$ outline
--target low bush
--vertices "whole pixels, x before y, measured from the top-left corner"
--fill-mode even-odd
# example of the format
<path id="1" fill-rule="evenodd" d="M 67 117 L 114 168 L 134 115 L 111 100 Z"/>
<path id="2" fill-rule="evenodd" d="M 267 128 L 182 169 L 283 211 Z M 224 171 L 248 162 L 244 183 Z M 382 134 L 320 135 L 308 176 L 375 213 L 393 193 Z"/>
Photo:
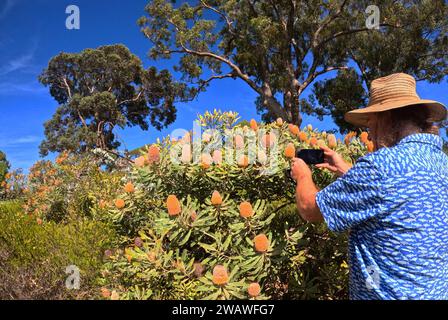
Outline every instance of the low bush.
<path id="1" fill-rule="evenodd" d="M 51 221 L 44 221 L 38 217 L 24 214 L 20 202 L 1 202 L 0 210 L 0 299 L 76 299 L 91 298 L 98 295 L 97 280 L 103 261 L 104 250 L 113 246 L 113 240 L 116 238 L 112 229 L 106 223 L 85 219 L 81 219 L 59 223 Z M 70 274 L 66 274 L 66 268 L 73 265 L 80 269 L 80 289 L 67 289 L 65 283 Z"/>

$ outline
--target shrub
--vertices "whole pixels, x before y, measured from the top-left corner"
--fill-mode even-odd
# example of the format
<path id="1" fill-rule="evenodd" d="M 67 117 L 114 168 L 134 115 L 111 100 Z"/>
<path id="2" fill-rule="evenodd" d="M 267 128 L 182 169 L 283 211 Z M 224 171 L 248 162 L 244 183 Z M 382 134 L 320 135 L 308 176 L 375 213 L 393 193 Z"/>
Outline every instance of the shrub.
<path id="1" fill-rule="evenodd" d="M 221 160 L 233 155 L 237 161 L 243 153 L 247 158 L 242 167 L 240 161 L 213 163 L 204 154 L 210 155 L 206 149 L 196 150 L 198 161 L 174 161 L 173 154 L 180 154 L 183 160 L 194 159 L 194 152 L 184 159 L 186 144 L 190 150 L 191 138 L 174 141 L 168 137 L 157 142 L 158 158 L 142 166 L 136 164 L 126 181 L 131 181 L 137 190 L 131 194 L 120 191 L 116 196 L 123 198 L 127 205 L 124 209 L 110 208 L 110 215 L 121 229 L 121 233 L 127 236 L 124 247 L 110 255 L 104 269 L 102 285 L 121 299 L 263 299 L 300 298 L 335 299 L 347 297 L 346 235 L 334 235 L 322 224 L 305 223 L 298 215 L 295 205 L 295 184 L 285 173 L 290 167 L 290 152 L 284 153 L 285 148 L 316 148 L 327 140 L 327 135 L 309 126 L 299 131 L 283 121 L 265 124 L 250 122 L 251 128 L 235 124 L 237 117 L 235 113 L 228 114 L 216 112 L 198 117 L 204 129 L 213 128 L 220 132 L 227 132 L 232 137 L 243 132 L 248 136 L 243 149 L 218 148 Z M 367 152 L 367 147 L 352 133 L 345 145 L 330 136 L 331 147 L 352 163 Z M 320 189 L 337 178 L 326 169 L 313 169 L 313 177 Z M 226 140 L 208 133 L 206 147 Z M 279 150 L 277 166 L 272 167 L 268 157 Z M 265 146 L 267 149 L 255 150 L 254 146 Z M 135 246 L 135 237 L 142 240 Z M 257 155 L 255 161 L 249 155 Z M 252 139 L 259 143 L 251 144 Z M 234 145 L 234 138 L 229 141 Z"/>
<path id="2" fill-rule="evenodd" d="M 0 299 L 54 299 L 77 298 L 81 299 L 98 296 L 96 280 L 102 265 L 103 250 L 112 246 L 112 239 L 115 239 L 114 232 L 105 223 L 89 220 L 78 220 L 60 224 L 50 221 L 40 223 L 35 217 L 23 214 L 20 202 L 0 203 L 0 270 Z M 80 290 L 70 290 L 66 288 L 65 283 L 67 277 L 66 266 L 75 265 L 80 269 Z"/>

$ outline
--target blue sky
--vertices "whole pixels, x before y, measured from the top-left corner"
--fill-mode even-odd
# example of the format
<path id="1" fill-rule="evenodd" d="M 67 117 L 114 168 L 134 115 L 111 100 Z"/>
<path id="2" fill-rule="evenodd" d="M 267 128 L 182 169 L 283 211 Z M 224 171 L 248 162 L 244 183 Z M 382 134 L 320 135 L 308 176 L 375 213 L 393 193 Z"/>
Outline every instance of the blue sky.
<path id="1" fill-rule="evenodd" d="M 37 78 L 52 57 L 61 52 L 78 52 L 86 48 L 91 48 L 114 43 L 122 43 L 142 59 L 145 67 L 156 66 L 160 69 L 169 68 L 173 65 L 166 61 L 153 62 L 146 57 L 151 44 L 141 33 L 136 23 L 137 19 L 144 14 L 144 7 L 148 0 L 68 0 L 0 0 L 0 150 L 4 151 L 14 168 L 28 168 L 39 159 L 38 147 L 43 138 L 43 123 L 51 117 L 58 105 L 49 94 L 47 89 L 38 83 Z M 151 127 L 149 131 L 143 131 L 137 128 L 128 128 L 117 133 L 125 146 L 130 149 L 152 142 L 158 137 L 164 136 L 177 128 L 191 129 L 193 121 L 198 113 L 215 108 L 238 111 L 244 119 L 254 118 L 259 120 L 254 104 L 256 95 L 246 84 L 239 80 L 226 79 L 213 82 L 208 91 L 200 95 L 197 100 L 186 104 L 178 104 L 178 114 L 176 122 L 160 132 Z M 418 83 L 418 92 L 421 97 L 434 99 L 448 105 L 447 86 L 446 81 L 440 84 Z M 69 30 L 65 28 L 66 7 L 73 4 L 80 8 L 81 23 L 80 30 Z M 330 118 L 321 123 L 316 119 L 304 116 L 304 125 L 310 123 L 325 131 L 335 127 Z"/>

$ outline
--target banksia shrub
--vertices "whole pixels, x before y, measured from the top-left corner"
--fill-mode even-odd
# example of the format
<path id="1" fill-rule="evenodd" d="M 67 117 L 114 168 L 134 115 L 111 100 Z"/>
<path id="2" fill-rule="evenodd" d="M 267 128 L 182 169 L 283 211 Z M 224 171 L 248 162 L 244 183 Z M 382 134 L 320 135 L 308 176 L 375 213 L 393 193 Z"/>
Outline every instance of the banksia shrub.
<path id="1" fill-rule="evenodd" d="M 240 216 L 244 218 L 248 218 L 253 216 L 253 209 L 251 204 L 250 203 L 250 202 L 245 201 L 241 203 L 240 202 L 239 208 Z"/>
<path id="2" fill-rule="evenodd" d="M 295 157 L 295 147 L 293 143 L 288 143 L 288 144 L 285 149 L 284 152 L 285 157 L 291 159 Z"/>
<path id="3" fill-rule="evenodd" d="M 260 234 L 256 236 L 255 236 L 254 240 L 253 238 L 254 246 L 255 250 L 258 252 L 262 253 L 267 251 L 269 247 L 269 241 L 266 235 L 264 234 Z"/>
<path id="4" fill-rule="evenodd" d="M 114 203 L 116 207 L 116 208 L 121 209 L 125 207 L 125 201 L 123 199 L 119 198 L 115 200 Z"/>
<path id="5" fill-rule="evenodd" d="M 192 153 L 190 134 L 187 141 L 172 143 L 169 138 L 156 142 L 160 149 L 159 165 L 147 167 L 143 170 L 133 169 L 126 179 L 138 184 L 140 191 L 125 197 L 127 210 L 110 209 L 111 215 L 124 222 L 120 224 L 125 242 L 120 250 L 107 260 L 102 285 L 117 292 L 121 299 L 246 299 L 283 299 L 334 299 L 347 298 L 346 236 L 329 232 L 324 224 L 309 224 L 301 220 L 296 211 L 294 182 L 285 174 L 292 164 L 288 160 L 295 154 L 293 149 L 307 147 L 308 139 L 317 146 L 319 140 L 334 148 L 348 161 L 352 162 L 365 154 L 367 147 L 355 138 L 347 146 L 332 135 L 307 128 L 300 132 L 293 125 L 277 122 L 257 124 L 257 134 L 249 127 L 236 126 L 237 113 L 208 113 L 199 118 L 203 130 L 213 129 L 225 133 L 232 151 L 225 148 L 214 151 L 211 157 L 203 144 L 195 155 L 201 155 L 199 161 L 190 161 Z M 312 168 L 315 183 L 320 190 L 338 178 L 330 171 Z M 248 135 L 247 150 L 235 152 L 235 135 L 241 135 L 242 128 Z M 170 154 L 179 154 L 184 148 L 189 150 L 186 161 L 174 161 Z M 136 237 L 141 237 L 142 247 L 134 246 Z M 117 195 L 99 198 L 112 202 Z M 263 149 L 277 143 L 279 148 Z M 248 158 L 257 157 L 248 167 Z M 233 156 L 231 163 L 223 162 Z M 260 139 L 253 145 L 252 138 Z M 115 191 L 120 190 L 121 182 Z"/>
<path id="6" fill-rule="evenodd" d="M 229 277 L 226 269 L 225 266 L 221 265 L 217 265 L 213 268 L 212 279 L 213 283 L 217 285 L 224 285 L 228 283 L 229 279 Z"/>
<path id="7" fill-rule="evenodd" d="M 176 216 L 180 214 L 181 210 L 181 206 L 179 201 L 175 195 L 169 195 L 166 201 L 166 205 L 168 212 L 169 216 Z"/>
<path id="8" fill-rule="evenodd" d="M 133 184 L 131 183 L 133 182 L 128 182 L 124 187 L 124 191 L 127 193 L 133 193 L 135 190 L 135 188 Z"/>
<path id="9" fill-rule="evenodd" d="M 249 290 L 247 290 L 250 297 L 255 297 L 259 296 L 261 292 L 261 288 L 259 284 L 259 283 L 254 282 L 250 284 L 249 283 L 248 289 Z"/>
<path id="10" fill-rule="evenodd" d="M 215 190 L 212 195 L 211 200 L 212 205 L 213 205 L 217 206 L 222 204 L 222 200 L 223 201 L 221 196 L 219 192 Z"/>

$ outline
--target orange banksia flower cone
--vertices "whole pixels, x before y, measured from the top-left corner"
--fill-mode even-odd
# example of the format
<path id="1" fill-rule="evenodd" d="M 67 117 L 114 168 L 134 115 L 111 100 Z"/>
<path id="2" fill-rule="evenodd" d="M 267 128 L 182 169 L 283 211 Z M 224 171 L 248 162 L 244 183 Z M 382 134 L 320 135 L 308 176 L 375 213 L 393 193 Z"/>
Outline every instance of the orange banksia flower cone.
<path id="1" fill-rule="evenodd" d="M 248 167 L 249 161 L 248 157 L 245 155 L 241 155 L 239 159 L 238 160 L 238 166 L 242 168 L 244 168 Z"/>
<path id="2" fill-rule="evenodd" d="M 300 132 L 300 130 L 298 126 L 297 125 L 289 124 L 289 126 L 288 126 L 291 133 L 292 134 L 296 136 L 298 136 Z"/>
<path id="3" fill-rule="evenodd" d="M 300 131 L 298 135 L 299 136 L 299 140 L 302 142 L 308 141 L 307 140 L 308 138 L 306 133 L 304 131 Z"/>
<path id="4" fill-rule="evenodd" d="M 111 293 L 109 289 L 105 288 L 101 288 L 101 293 L 102 297 L 107 298 L 109 298 L 111 295 Z"/>
<path id="5" fill-rule="evenodd" d="M 214 149 L 212 158 L 214 163 L 217 164 L 221 164 L 222 162 L 222 151 L 220 150 L 215 150 Z"/>
<path id="6" fill-rule="evenodd" d="M 135 165 L 138 167 L 143 167 L 145 164 L 145 157 L 143 156 L 141 156 L 137 158 L 134 161 Z"/>
<path id="7" fill-rule="evenodd" d="M 125 192 L 128 193 L 133 193 L 135 190 L 134 185 L 130 182 L 128 182 L 124 187 Z"/>
<path id="8" fill-rule="evenodd" d="M 125 202 L 124 200 L 119 198 L 120 199 L 116 199 L 114 202 L 115 206 L 119 209 L 121 209 L 125 207 Z"/>
<path id="9" fill-rule="evenodd" d="M 215 190 L 212 195 L 211 199 L 211 203 L 216 206 L 222 204 L 222 198 L 219 192 Z"/>
<path id="10" fill-rule="evenodd" d="M 261 292 L 261 288 L 259 284 L 255 282 L 253 283 L 252 283 L 248 286 L 248 290 L 247 290 L 250 297 L 258 297 Z"/>
<path id="11" fill-rule="evenodd" d="M 251 119 L 250 122 L 250 126 L 252 129 L 252 130 L 256 131 L 258 130 L 258 126 L 257 122 L 253 119 Z"/>
<path id="12" fill-rule="evenodd" d="M 310 146 L 317 146 L 318 142 L 317 138 L 316 137 L 312 137 L 309 141 Z"/>
<path id="13" fill-rule="evenodd" d="M 265 148 L 269 148 L 273 146 L 276 141 L 276 137 L 274 133 L 270 133 L 262 136 L 262 140 L 261 142 L 263 147 Z"/>
<path id="14" fill-rule="evenodd" d="M 180 214 L 181 210 L 181 206 L 179 201 L 175 195 L 169 195 L 166 202 L 167 209 L 170 216 L 176 216 Z"/>
<path id="15" fill-rule="evenodd" d="M 368 141 L 369 141 L 368 138 L 368 133 L 364 131 L 360 134 L 360 141 L 366 145 L 367 145 Z"/>
<path id="16" fill-rule="evenodd" d="M 283 124 L 283 119 L 280 117 L 276 119 L 276 123 L 278 126 L 282 126 Z"/>
<path id="17" fill-rule="evenodd" d="M 288 144 L 285 149 L 284 152 L 285 157 L 291 159 L 295 157 L 295 147 L 293 143 L 288 143 Z"/>
<path id="18" fill-rule="evenodd" d="M 213 160 L 210 154 L 207 153 L 203 153 L 201 156 L 201 167 L 205 169 L 208 169 L 211 165 L 213 161 Z"/>
<path id="19" fill-rule="evenodd" d="M 335 148 L 337 146 L 337 142 L 336 138 L 334 134 L 330 134 L 327 136 L 328 146 L 330 148 Z"/>
<path id="20" fill-rule="evenodd" d="M 149 163 L 151 163 L 158 162 L 160 159 L 160 151 L 157 145 L 151 145 L 148 150 L 148 159 Z"/>
<path id="21" fill-rule="evenodd" d="M 266 235 L 264 234 L 260 234 L 256 236 L 253 241 L 254 242 L 255 250 L 258 252 L 265 252 L 268 250 L 269 246 L 269 241 Z"/>
<path id="22" fill-rule="evenodd" d="M 253 209 L 251 204 L 250 203 L 250 202 L 245 201 L 240 204 L 239 207 L 240 216 L 244 218 L 248 218 L 253 216 Z"/>
<path id="23" fill-rule="evenodd" d="M 235 144 L 235 148 L 238 149 L 243 149 L 244 147 L 244 138 L 240 135 L 236 135 L 234 138 Z"/>
<path id="24" fill-rule="evenodd" d="M 367 147 L 368 152 L 373 152 L 374 150 L 374 143 L 371 141 L 367 141 L 366 145 Z"/>
<path id="25" fill-rule="evenodd" d="M 226 285 L 229 280 L 228 274 L 226 269 L 225 266 L 221 265 L 216 265 L 213 270 L 212 276 L 212 280 L 214 284 L 219 285 Z"/>

